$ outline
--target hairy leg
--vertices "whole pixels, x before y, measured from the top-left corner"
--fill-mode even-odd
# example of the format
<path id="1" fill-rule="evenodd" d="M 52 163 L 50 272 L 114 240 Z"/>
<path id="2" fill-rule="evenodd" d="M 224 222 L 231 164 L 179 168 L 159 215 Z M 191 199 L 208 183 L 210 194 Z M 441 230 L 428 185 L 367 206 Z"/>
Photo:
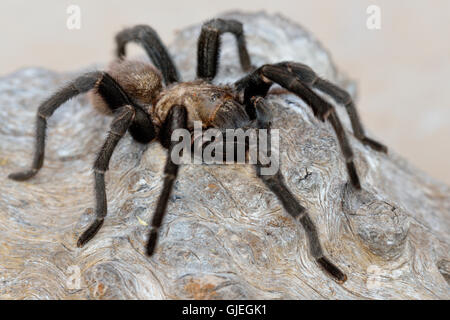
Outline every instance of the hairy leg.
<path id="1" fill-rule="evenodd" d="M 314 87 L 327 94 L 331 96 L 336 102 L 344 104 L 345 106 L 351 122 L 354 134 L 363 144 L 367 145 L 373 149 L 380 152 L 387 153 L 388 150 L 386 146 L 372 139 L 367 137 L 361 121 L 358 114 L 356 107 L 350 95 L 346 91 L 342 89 L 330 82 L 324 79 L 318 78 L 316 82 L 314 83 Z"/>
<path id="2" fill-rule="evenodd" d="M 126 55 L 126 44 L 129 42 L 135 42 L 141 44 L 156 67 L 161 71 L 166 85 L 176 82 L 179 82 L 179 74 L 165 46 L 154 29 L 146 25 L 138 25 L 131 28 L 128 28 L 118 33 L 116 36 L 117 51 L 116 52 L 117 56 L 121 58 Z"/>
<path id="3" fill-rule="evenodd" d="M 387 152 L 387 147 L 374 140 L 367 137 L 355 105 L 349 93 L 336 85 L 327 80 L 321 78 L 308 66 L 303 64 L 292 62 L 282 62 L 282 63 L 275 64 L 284 68 L 296 76 L 299 81 L 308 86 L 319 90 L 331 96 L 336 102 L 344 105 L 350 118 L 354 134 L 362 143 L 369 146 L 376 151 Z"/>
<path id="4" fill-rule="evenodd" d="M 284 209 L 298 222 L 302 225 L 306 233 L 308 240 L 310 252 L 321 268 L 335 279 L 339 283 L 346 282 L 347 276 L 324 255 L 315 225 L 309 216 L 307 211 L 298 201 L 285 184 L 283 177 L 279 169 L 275 174 L 269 175 L 264 175 L 262 169 L 273 163 L 262 164 L 259 157 L 262 155 L 267 155 L 269 150 L 271 150 L 270 140 L 270 121 L 268 108 L 263 98 L 258 98 L 253 101 L 258 119 L 258 124 L 263 125 L 258 128 L 268 130 L 268 144 L 258 144 L 260 147 L 266 145 L 266 150 L 262 150 L 263 152 L 258 154 L 258 160 L 255 166 L 257 175 L 264 183 L 276 196 L 282 204 Z"/>
<path id="5" fill-rule="evenodd" d="M 242 23 L 234 20 L 213 19 L 203 24 L 201 33 L 198 41 L 197 62 L 197 77 L 202 79 L 211 80 L 216 76 L 219 63 L 220 45 L 221 45 L 220 38 L 223 33 L 229 32 L 233 34 L 236 38 L 241 66 L 244 71 L 249 71 L 251 68 L 250 58 L 248 53 Z"/>
<path id="6" fill-rule="evenodd" d="M 33 160 L 30 170 L 14 173 L 9 175 L 9 178 L 18 181 L 23 181 L 31 178 L 36 175 L 43 165 L 45 149 L 45 142 L 47 123 L 47 119 L 54 113 L 57 108 L 70 99 L 79 94 L 84 93 L 93 88 L 98 80 L 103 76 L 103 72 L 93 72 L 82 75 L 68 84 L 54 94 L 39 106 L 37 114 L 36 125 L 36 131 L 35 135 L 36 139 Z"/>
<path id="7" fill-rule="evenodd" d="M 172 132 L 177 129 L 186 128 L 187 126 L 187 111 L 184 106 L 174 105 L 169 112 L 164 129 L 164 135 L 162 139 L 166 141 L 162 144 L 168 146 L 168 151 L 166 163 L 164 171 L 164 181 L 163 186 L 153 217 L 151 224 L 151 228 L 147 245 L 147 255 L 151 256 L 154 252 L 158 238 L 158 232 L 163 220 L 165 213 L 167 209 L 168 201 L 172 191 L 173 185 L 177 177 L 179 166 L 172 161 L 171 154 L 174 146 L 177 142 L 171 141 Z"/>
<path id="8" fill-rule="evenodd" d="M 347 165 L 349 176 L 353 186 L 358 189 L 361 189 L 360 181 L 353 160 L 353 152 L 348 141 L 343 127 L 337 116 L 333 106 L 318 95 L 300 80 L 295 75 L 287 66 L 282 63 L 274 65 L 265 65 L 256 70 L 236 83 L 236 88 L 240 91 L 244 91 L 244 102 L 250 116 L 254 115 L 256 118 L 256 113 L 253 102 L 258 97 L 264 97 L 268 92 L 273 83 L 278 84 L 302 98 L 312 109 L 315 115 L 322 121 L 328 119 L 331 123 L 336 134 Z M 307 74 L 303 80 L 308 79 Z"/>
<path id="9" fill-rule="evenodd" d="M 114 119 L 111 125 L 109 134 L 100 151 L 94 164 L 95 189 L 96 201 L 96 219 L 84 233 L 79 237 L 77 244 L 78 247 L 82 247 L 91 239 L 92 239 L 101 227 L 107 212 L 107 203 L 105 187 L 105 173 L 108 169 L 111 156 L 119 141 L 127 131 L 135 116 L 135 111 L 132 106 L 126 105 L 116 110 Z"/>
<path id="10" fill-rule="evenodd" d="M 324 255 L 315 225 L 309 216 L 305 208 L 299 204 L 297 200 L 284 183 L 284 179 L 279 171 L 274 175 L 260 175 L 261 164 L 256 166 L 258 175 L 264 183 L 277 197 L 282 204 L 285 210 L 298 222 L 302 225 L 306 233 L 308 240 L 310 252 L 313 257 L 321 267 L 325 271 L 334 278 L 337 282 L 342 283 L 346 281 L 347 276 Z"/>

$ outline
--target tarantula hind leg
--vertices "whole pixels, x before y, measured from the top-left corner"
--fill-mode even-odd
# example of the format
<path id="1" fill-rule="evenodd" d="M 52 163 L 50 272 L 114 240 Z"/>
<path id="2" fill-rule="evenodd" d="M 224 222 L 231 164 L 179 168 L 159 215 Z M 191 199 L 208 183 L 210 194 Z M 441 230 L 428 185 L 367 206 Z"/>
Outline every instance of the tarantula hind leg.
<path id="1" fill-rule="evenodd" d="M 28 170 L 10 174 L 8 177 L 13 180 L 20 181 L 25 181 L 35 176 L 42 167 L 44 162 L 45 142 L 47 123 L 47 119 L 64 103 L 75 96 L 88 91 L 93 88 L 96 82 L 102 77 L 103 73 L 101 72 L 90 72 L 79 77 L 62 88 L 41 104 L 38 109 L 36 123 L 36 130 L 35 137 L 36 137 L 33 161 L 30 169 Z"/>
<path id="2" fill-rule="evenodd" d="M 220 47 L 221 45 L 220 38 L 223 33 L 230 32 L 235 36 L 237 43 L 240 62 L 241 66 L 244 71 L 250 71 L 252 67 L 249 54 L 247 49 L 245 37 L 243 30 L 243 24 L 235 20 L 213 19 L 203 24 L 200 36 L 198 40 L 197 57 L 197 77 L 203 79 L 212 80 L 216 75 L 219 63 Z"/>
<path id="3" fill-rule="evenodd" d="M 126 54 L 126 46 L 128 42 L 135 42 L 141 44 L 156 67 L 161 71 L 166 85 L 180 81 L 179 80 L 179 75 L 174 63 L 171 58 L 165 46 L 154 29 L 147 25 L 137 25 L 133 27 L 125 29 L 120 32 L 116 35 L 116 44 L 117 46 L 116 53 L 119 58 L 123 58 Z"/>
<path id="4" fill-rule="evenodd" d="M 135 111 L 132 106 L 126 105 L 116 110 L 114 119 L 111 124 L 111 129 L 100 151 L 94 164 L 95 185 L 96 205 L 96 219 L 84 233 L 78 238 L 77 246 L 81 247 L 94 237 L 103 224 L 107 211 L 107 201 L 105 187 L 105 173 L 108 169 L 109 163 L 114 150 L 118 143 L 130 126 L 135 116 Z"/>
<path id="5" fill-rule="evenodd" d="M 173 162 L 171 156 L 173 148 L 177 142 L 171 141 L 171 137 L 174 130 L 179 129 L 185 129 L 187 126 L 187 111 L 185 107 L 180 105 L 175 105 L 170 109 L 163 131 L 162 137 L 161 139 L 163 144 L 168 146 L 167 158 L 164 171 L 164 181 L 163 186 L 153 217 L 151 224 L 151 228 L 147 245 L 147 255 L 150 256 L 153 254 L 157 244 L 158 236 L 158 232 L 163 220 L 167 207 L 169 198 L 171 194 L 173 186 L 178 174 L 179 165 Z"/>

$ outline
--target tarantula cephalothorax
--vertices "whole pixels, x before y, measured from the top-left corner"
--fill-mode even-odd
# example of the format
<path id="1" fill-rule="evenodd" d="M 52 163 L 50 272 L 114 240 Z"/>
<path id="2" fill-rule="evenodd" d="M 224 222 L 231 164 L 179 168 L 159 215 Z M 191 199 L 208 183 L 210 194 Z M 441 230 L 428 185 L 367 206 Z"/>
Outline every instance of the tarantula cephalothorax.
<path id="1" fill-rule="evenodd" d="M 165 47 L 154 30 L 148 26 L 140 25 L 122 31 L 116 36 L 118 60 L 112 63 L 107 72 L 91 72 L 80 76 L 65 86 L 40 105 L 37 114 L 35 151 L 31 169 L 9 175 L 11 179 L 22 181 L 33 177 L 43 165 L 45 141 L 46 121 L 60 105 L 76 95 L 90 91 L 93 105 L 114 115 L 109 133 L 94 163 L 96 210 L 96 219 L 80 237 L 77 244 L 80 248 L 94 237 L 102 225 L 107 212 L 107 202 L 105 188 L 105 173 L 115 147 L 127 131 L 139 143 L 149 143 L 157 139 L 171 153 L 174 143 L 170 140 L 173 130 L 180 128 L 192 130 L 192 121 L 201 121 L 203 126 L 221 129 L 251 127 L 256 129 L 269 127 L 269 116 L 264 98 L 274 82 L 303 99 L 313 110 L 315 115 L 324 122 L 327 118 L 335 130 L 347 167 L 351 183 L 357 189 L 361 188 L 357 172 L 353 160 L 353 153 L 341 123 L 333 107 L 311 89 L 315 88 L 329 95 L 337 102 L 344 104 L 349 115 L 355 136 L 363 143 L 379 151 L 386 152 L 386 148 L 365 135 L 355 107 L 348 93 L 335 85 L 319 77 L 308 66 L 294 62 L 286 62 L 264 65 L 252 71 L 241 22 L 233 20 L 214 19 L 203 25 L 198 43 L 198 53 L 197 80 L 190 82 L 179 82 L 178 72 Z M 262 163 L 255 164 L 257 174 L 265 184 L 278 198 L 287 212 L 304 227 L 307 235 L 311 254 L 320 266 L 340 284 L 348 278 L 323 253 L 315 226 L 305 209 L 287 187 L 280 172 L 270 175 L 260 175 Z M 232 33 L 236 37 L 241 67 L 250 74 L 229 86 L 217 86 L 210 83 L 217 72 L 221 34 L 226 32 Z M 153 254 L 156 245 L 158 234 L 179 167 L 168 155 L 165 167 L 163 189 L 154 212 L 147 247 L 148 256 Z M 124 59 L 127 42 L 135 42 L 143 46 L 154 65 Z"/>

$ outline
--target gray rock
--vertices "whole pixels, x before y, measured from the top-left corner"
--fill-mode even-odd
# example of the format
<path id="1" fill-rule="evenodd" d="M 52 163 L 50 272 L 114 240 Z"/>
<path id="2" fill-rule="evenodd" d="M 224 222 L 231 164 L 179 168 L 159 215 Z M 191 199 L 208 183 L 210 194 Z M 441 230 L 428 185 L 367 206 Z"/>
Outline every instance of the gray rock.
<path id="1" fill-rule="evenodd" d="M 336 107 L 350 137 L 364 189 L 357 193 L 347 186 L 347 174 L 337 141 L 330 125 L 316 120 L 309 107 L 292 94 L 278 95 L 269 99 L 274 117 L 273 127 L 281 131 L 281 168 L 288 185 L 308 211 L 318 228 L 322 244 L 329 257 L 350 277 L 342 286 L 325 275 L 310 256 L 303 229 L 291 220 L 278 201 L 255 176 L 253 168 L 247 165 L 204 166 L 190 165 L 182 168 L 173 193 L 161 233 L 159 246 L 154 258 L 145 257 L 144 250 L 149 221 L 162 186 L 161 175 L 166 153 L 158 144 L 143 146 L 135 143 L 127 133 L 114 154 L 107 177 L 109 213 L 101 232 L 82 249 L 76 248 L 76 239 L 93 218 L 93 180 L 91 166 L 104 139 L 111 119 L 95 112 L 85 96 L 77 97 L 59 109 L 49 121 L 45 166 L 33 180 L 23 183 L 7 180 L 7 175 L 31 163 L 35 114 L 39 103 L 76 74 L 60 74 L 37 68 L 23 69 L 0 79 L 0 250 L 0 299 L 36 298 L 165 299 L 169 298 L 232 299 L 449 299 L 449 271 L 450 189 L 414 168 L 391 149 L 388 156 L 370 150 L 353 138 L 347 116 L 342 106 Z M 278 15 L 229 13 L 224 15 L 244 21 L 250 54 L 255 65 L 284 60 L 294 60 L 308 64 L 322 76 L 355 93 L 355 86 L 336 70 L 327 52 L 315 38 L 299 26 Z M 200 24 L 180 31 L 170 49 L 184 80 L 194 79 L 196 42 Z M 218 83 L 232 82 L 243 75 L 239 67 L 233 38 L 225 34 Z"/>

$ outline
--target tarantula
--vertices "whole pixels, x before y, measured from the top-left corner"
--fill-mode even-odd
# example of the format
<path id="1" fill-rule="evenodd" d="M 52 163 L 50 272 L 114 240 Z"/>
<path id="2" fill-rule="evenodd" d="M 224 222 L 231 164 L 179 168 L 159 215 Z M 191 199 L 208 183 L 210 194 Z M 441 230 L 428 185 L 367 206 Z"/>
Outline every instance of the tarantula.
<path id="1" fill-rule="evenodd" d="M 265 100 L 272 85 L 277 84 L 300 97 L 311 107 L 315 115 L 322 121 L 329 120 L 336 133 L 347 167 L 351 185 L 358 190 L 361 186 L 353 159 L 353 153 L 342 125 L 332 105 L 312 90 L 317 89 L 329 95 L 338 103 L 344 104 L 350 118 L 354 134 L 362 143 L 378 151 L 387 152 L 386 147 L 367 137 L 358 116 L 354 103 L 348 93 L 332 83 L 317 76 L 313 70 L 306 65 L 294 62 L 282 62 L 253 68 L 247 48 L 242 24 L 234 20 L 215 19 L 204 23 L 198 42 L 197 81 L 181 82 L 176 68 L 166 48 L 155 31 L 150 26 L 140 25 L 120 31 L 116 37 L 118 59 L 112 63 L 107 72 L 97 71 L 83 74 L 63 87 L 40 105 L 37 114 L 35 151 L 31 169 L 9 175 L 11 179 L 22 181 L 34 177 L 43 165 L 47 119 L 66 101 L 80 94 L 89 92 L 94 106 L 114 117 L 107 137 L 93 165 L 95 183 L 96 219 L 78 239 L 77 246 L 82 247 L 100 230 L 107 213 L 107 202 L 105 188 L 105 174 L 114 149 L 127 130 L 137 142 L 147 144 L 157 140 L 171 153 L 175 142 L 171 140 L 172 131 L 180 128 L 192 130 L 194 121 L 200 121 L 204 127 L 221 129 L 251 127 L 256 129 L 270 127 L 270 116 Z M 262 162 L 257 162 L 255 166 L 257 174 L 268 188 L 275 194 L 287 212 L 305 228 L 311 255 L 322 269 L 336 281 L 342 283 L 347 279 L 346 275 L 324 255 L 315 226 L 305 209 L 287 187 L 279 170 L 274 175 L 261 175 Z M 236 38 L 241 67 L 249 74 L 231 85 L 219 86 L 211 83 L 216 74 L 218 66 L 221 34 L 231 32 Z M 146 251 L 151 257 L 157 243 L 158 231 L 162 223 L 172 189 L 180 167 L 168 156 L 165 164 L 163 189 L 157 203 L 151 225 Z M 124 59 L 128 42 L 135 42 L 143 46 L 153 64 Z"/>

